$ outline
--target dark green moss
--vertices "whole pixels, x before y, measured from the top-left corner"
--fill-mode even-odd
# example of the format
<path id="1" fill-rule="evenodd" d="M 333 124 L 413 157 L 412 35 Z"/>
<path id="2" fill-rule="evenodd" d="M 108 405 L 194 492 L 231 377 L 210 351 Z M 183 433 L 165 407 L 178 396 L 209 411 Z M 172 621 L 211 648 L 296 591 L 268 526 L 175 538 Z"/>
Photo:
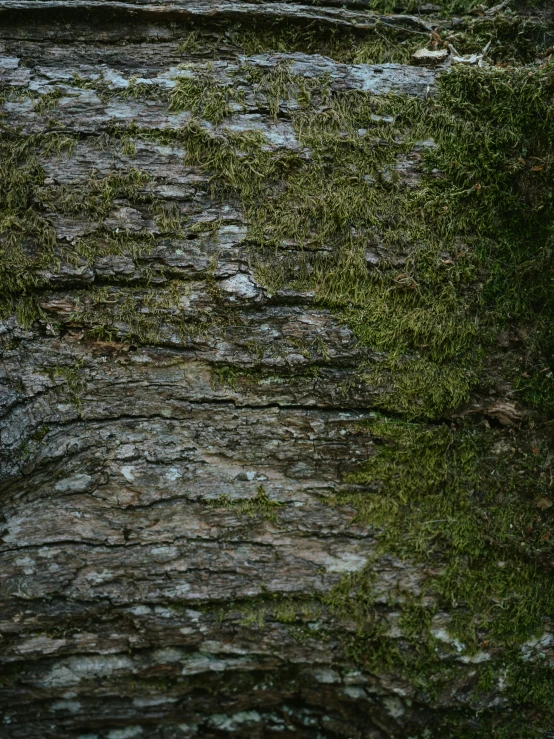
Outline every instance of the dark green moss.
<path id="1" fill-rule="evenodd" d="M 496 430 L 467 423 L 431 426 L 377 418 L 368 427 L 377 451 L 348 481 L 354 486 L 338 498 L 358 509 L 358 519 L 369 522 L 379 532 L 376 557 L 393 555 L 422 565 L 426 574 L 419 600 L 409 593 L 397 592 L 401 613 L 398 623 L 403 636 L 400 641 L 387 636 L 389 625 L 374 608 L 371 568 L 344 581 L 327 599 L 338 614 L 356 619 L 359 634 L 347 638 L 347 648 L 353 657 L 373 670 L 397 671 L 427 694 L 450 690 L 459 683 L 465 668 L 458 663 L 459 654 L 471 664 L 473 657 L 491 660 L 479 664 L 480 680 L 474 697 L 492 690 L 499 675 L 504 673 L 511 712 L 495 728 L 491 736 L 507 736 L 518 727 L 517 706 L 535 716 L 521 736 L 535 736 L 540 726 L 547 727 L 554 718 L 545 687 L 552 678 L 552 668 L 525 661 L 522 645 L 543 635 L 546 626 L 554 619 L 554 583 L 548 563 L 552 562 L 552 496 L 553 454 L 545 439 L 545 429 Z M 430 629 L 434 616 L 449 613 L 447 631 L 451 655 Z M 486 736 L 487 721 L 479 720 L 480 736 Z"/>
<path id="2" fill-rule="evenodd" d="M 453 633 L 468 644 L 478 645 L 471 629 L 478 631 L 486 626 L 489 639 L 509 644 L 513 640 L 524 641 L 542 630 L 544 617 L 551 615 L 554 587 L 550 574 L 540 562 L 552 556 L 550 500 L 553 458 L 541 431 L 531 429 L 511 434 L 482 427 L 441 425 L 433 427 L 384 419 L 375 421 L 370 428 L 378 445 L 376 453 L 349 481 L 363 488 L 345 496 L 356 505 L 360 517 L 383 529 L 380 538 L 383 550 L 433 563 L 447 557 L 445 567 L 433 586 L 443 606 L 464 602 L 468 620 L 461 620 Z"/>

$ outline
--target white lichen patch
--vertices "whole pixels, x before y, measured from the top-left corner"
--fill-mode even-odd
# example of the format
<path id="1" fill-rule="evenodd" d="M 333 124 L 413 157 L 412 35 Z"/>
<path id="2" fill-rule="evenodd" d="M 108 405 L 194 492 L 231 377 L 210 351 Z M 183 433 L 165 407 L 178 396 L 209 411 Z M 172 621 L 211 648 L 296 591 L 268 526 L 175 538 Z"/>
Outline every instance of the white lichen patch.
<path id="1" fill-rule="evenodd" d="M 117 655 L 100 655 L 96 656 L 83 656 L 70 658 L 63 662 L 57 663 L 44 677 L 40 682 L 44 687 L 62 687 L 75 685 L 84 680 L 109 677 L 119 671 L 130 671 L 133 667 L 133 661 L 129 657 Z"/>
<path id="2" fill-rule="evenodd" d="M 153 654 L 153 658 L 156 663 L 160 664 L 173 663 L 177 663 L 183 660 L 183 655 L 181 651 L 177 649 L 171 648 L 166 648 L 157 650 Z"/>
<path id="3" fill-rule="evenodd" d="M 328 556 L 325 561 L 325 566 L 328 572 L 337 573 L 341 573 L 356 572 L 363 569 L 367 561 L 367 556 L 364 556 L 355 552 L 348 552 L 346 551 L 339 556 Z"/>
<path id="4" fill-rule="evenodd" d="M 58 492 L 82 492 L 86 491 L 92 481 L 92 477 L 87 474 L 80 474 L 67 478 L 65 478 L 57 482 L 54 489 Z"/>
<path id="5" fill-rule="evenodd" d="M 254 710 L 250 711 L 239 712 L 231 715 L 217 714 L 210 717 L 209 722 L 213 727 L 223 731 L 236 731 L 241 725 L 251 723 L 259 723 L 262 719 L 261 715 L 256 711 Z"/>
<path id="6" fill-rule="evenodd" d="M 327 684 L 332 684 L 341 682 L 340 675 L 332 669 L 320 668 L 320 669 L 311 670 L 311 674 L 316 681 L 320 683 Z"/>
<path id="7" fill-rule="evenodd" d="M 220 660 L 204 654 L 197 653 L 190 656 L 183 667 L 182 672 L 183 675 L 190 675 L 199 674 L 207 672 L 222 672 L 227 668 L 228 664 L 225 660 Z"/>
<path id="8" fill-rule="evenodd" d="M 67 711 L 73 714 L 78 714 L 81 709 L 81 704 L 77 701 L 66 700 L 62 700 L 54 703 L 51 707 L 51 711 Z"/>
<path id="9" fill-rule="evenodd" d="M 143 730 L 141 726 L 130 726 L 123 729 L 116 729 L 109 731 L 107 735 L 107 739 L 133 739 L 143 735 Z"/>
<path id="10" fill-rule="evenodd" d="M 249 275 L 239 273 L 223 281 L 218 285 L 227 295 L 231 301 L 251 300 L 262 296 L 263 292 L 260 288 Z"/>
<path id="11" fill-rule="evenodd" d="M 554 657 L 552 654 L 551 649 L 554 644 L 554 635 L 550 633 L 546 632 L 542 636 L 529 640 L 521 646 L 522 658 L 525 661 L 536 659 L 545 659 L 549 656 L 551 664 L 554 661 Z"/>
<path id="12" fill-rule="evenodd" d="M 121 473 L 129 482 L 133 482 L 135 479 L 135 468 L 132 466 L 123 466 L 121 469 Z"/>
<path id="13" fill-rule="evenodd" d="M 165 478 L 170 481 L 174 481 L 182 477 L 181 473 L 177 467 L 172 467 L 165 473 Z"/>
<path id="14" fill-rule="evenodd" d="M 465 649 L 465 645 L 455 638 L 449 634 L 445 627 L 433 627 L 430 631 L 433 636 L 440 641 L 446 644 L 453 646 L 459 653 Z"/>
<path id="15" fill-rule="evenodd" d="M 383 698 L 383 703 L 388 714 L 393 718 L 398 719 L 402 717 L 405 712 L 405 708 L 403 704 L 397 696 L 393 696 Z"/>
<path id="16" fill-rule="evenodd" d="M 151 697 L 147 697 L 137 698 L 139 697 L 133 699 L 133 705 L 138 708 L 145 708 L 149 707 L 162 705 L 170 703 L 175 703 L 178 699 L 173 697 L 165 696 L 153 696 Z"/>
<path id="17" fill-rule="evenodd" d="M 478 664 L 487 661 L 491 659 L 491 654 L 481 651 L 480 651 L 475 654 L 471 655 L 463 655 L 458 658 L 462 662 L 468 664 Z"/>
<path id="18" fill-rule="evenodd" d="M 367 698 L 366 690 L 359 686 L 351 685 L 343 688 L 342 693 L 347 697 L 351 699 L 358 700 L 362 700 Z"/>

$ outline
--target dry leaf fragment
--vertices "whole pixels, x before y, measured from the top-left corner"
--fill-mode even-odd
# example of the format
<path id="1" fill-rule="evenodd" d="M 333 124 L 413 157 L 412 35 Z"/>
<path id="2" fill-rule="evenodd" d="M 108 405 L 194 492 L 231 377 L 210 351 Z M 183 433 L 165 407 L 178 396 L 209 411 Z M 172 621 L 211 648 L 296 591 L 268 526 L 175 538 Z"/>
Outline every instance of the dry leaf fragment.
<path id="1" fill-rule="evenodd" d="M 552 502 L 549 498 L 545 497 L 541 497 L 536 503 L 536 507 L 543 511 L 553 506 Z"/>

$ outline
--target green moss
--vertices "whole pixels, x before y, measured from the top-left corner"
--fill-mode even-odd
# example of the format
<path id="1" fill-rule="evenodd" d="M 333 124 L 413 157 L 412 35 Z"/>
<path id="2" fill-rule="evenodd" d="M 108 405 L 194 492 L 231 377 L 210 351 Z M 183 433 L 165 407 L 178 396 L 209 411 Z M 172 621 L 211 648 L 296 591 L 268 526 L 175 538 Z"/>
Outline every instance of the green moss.
<path id="1" fill-rule="evenodd" d="M 551 688 L 554 677 L 554 671 L 552 667 L 546 664 L 540 665 L 524 663 L 518 664 L 509 671 L 507 677 L 513 699 L 521 704 L 531 704 L 544 712 L 552 718 L 553 712 L 551 694 Z"/>
<path id="2" fill-rule="evenodd" d="M 6 128 L 0 147 L 0 168 L 2 176 L 0 191 L 0 313 L 3 317 L 15 313 L 21 325 L 28 327 L 38 319 L 46 319 L 47 315 L 41 305 L 40 291 L 48 285 L 47 273 L 56 270 L 63 261 L 75 263 L 84 258 L 91 266 L 98 257 L 116 254 L 130 256 L 136 261 L 152 250 L 157 240 L 151 233 L 136 234 L 123 230 L 113 233 L 100 225 L 92 235 L 78 239 L 73 246 L 57 243 L 55 231 L 49 219 L 50 213 L 94 219 L 100 222 L 112 213 L 116 201 L 125 200 L 136 207 L 142 207 L 155 219 L 161 235 L 170 234 L 183 235 L 181 217 L 175 208 L 166 206 L 148 193 L 151 178 L 144 172 L 135 168 L 111 171 L 107 176 L 99 177 L 93 171 L 79 188 L 64 185 L 46 184 L 44 172 L 40 164 L 41 158 L 55 156 L 71 156 L 76 143 L 75 139 L 54 134 L 27 136 Z M 143 283 L 148 283 L 152 270 L 146 264 L 139 269 Z M 153 325 L 137 333 L 152 340 L 155 332 Z M 129 317 L 131 301 L 126 301 L 126 309 L 118 312 Z M 144 316 L 135 316 L 135 321 L 145 324 Z M 112 325 L 117 316 L 106 322 Z"/>
<path id="3" fill-rule="evenodd" d="M 449 613 L 448 634 L 458 645 L 451 658 L 471 657 L 481 650 L 493 655 L 479 687 L 482 692 L 490 688 L 490 672 L 508 674 L 508 694 L 513 704 L 545 711 L 545 720 L 554 718 L 544 690 L 552 670 L 524 663 L 520 645 L 543 634 L 546 624 L 554 619 L 554 581 L 543 563 L 552 559 L 552 491 L 553 457 L 542 430 L 531 428 L 508 432 L 470 424 L 428 426 L 382 418 L 367 425 L 375 446 L 375 454 L 347 479 L 353 488 L 339 496 L 339 501 L 356 507 L 359 519 L 375 527 L 378 537 L 376 557 L 392 555 L 422 564 L 426 573 L 422 593 L 426 606 L 408 593 L 397 593 L 402 613 L 399 623 L 404 642 L 389 639 L 374 607 L 371 568 L 346 579 L 329 597 L 329 602 L 338 614 L 355 619 L 360 631 L 348 640 L 349 654 L 371 669 L 397 671 L 428 692 L 440 672 L 440 690 L 449 690 L 450 682 L 442 669 L 450 663 L 443 644 L 433 637 L 429 627 L 436 612 Z M 452 661 L 452 681 L 459 681 L 464 668 Z"/>
<path id="4" fill-rule="evenodd" d="M 86 180 L 79 189 L 66 185 L 53 185 L 41 191 L 40 203 L 43 208 L 50 211 L 67 215 L 87 215 L 93 218 L 102 218 L 108 216 L 113 209 L 115 199 L 124 198 L 136 204 L 152 202 L 152 197 L 145 194 L 145 187 L 152 179 L 144 172 L 134 167 L 126 171 L 117 170 L 110 172 L 106 177 L 97 177 L 95 172 L 91 172 Z"/>
<path id="5" fill-rule="evenodd" d="M 519 340 L 509 361 L 504 356 L 499 369 L 522 391 L 519 398 L 551 413 L 552 237 L 551 145 L 553 138 L 551 68 L 503 71 L 460 69 L 443 76 L 437 100 L 424 102 L 392 101 L 385 110 L 410 127 L 412 137 L 434 138 L 437 145 L 423 156 L 429 176 L 422 189 L 408 196 L 409 220 L 396 214 L 395 237 L 398 223 L 412 234 L 411 263 L 402 271 L 406 294 L 398 302 L 393 281 L 377 277 L 389 289 L 381 299 L 369 295 L 343 312 L 362 340 L 386 352 L 369 363 L 367 382 L 381 390 L 375 404 L 408 418 L 437 417 L 462 403 L 492 368 L 485 356 L 498 332 L 519 324 Z M 540 635 L 553 616 L 554 584 L 544 563 L 552 558 L 551 513 L 552 456 L 547 443 L 549 427 L 525 427 L 511 433 L 468 423 L 449 426 L 380 419 L 370 425 L 377 453 L 347 480 L 354 486 L 339 499 L 356 507 L 359 518 L 378 528 L 380 553 L 421 563 L 426 569 L 425 597 L 451 616 L 448 629 L 468 657 L 480 649 L 493 649 L 493 659 L 479 686 L 490 689 L 490 674 L 506 670 L 511 711 L 501 720 L 484 711 L 475 729 L 479 736 L 536 736 L 554 720 L 544 692 L 552 673 L 523 663 L 520 648 L 525 641 Z M 406 612 L 414 609 L 413 597 L 401 594 L 403 643 L 390 639 L 373 606 L 371 579 L 366 571 L 341 584 L 329 599 L 339 614 L 355 618 L 360 632 L 347 640 L 350 654 L 371 669 L 398 671 L 428 693 L 432 682 L 446 687 L 459 680 L 464 668 L 455 664 L 450 680 L 443 672 L 445 656 L 429 632 L 430 610 L 407 629 Z M 470 717 L 437 718 L 437 734 L 452 729 L 452 736 L 472 736 Z M 360 291 L 360 257 L 343 280 Z M 340 270 L 337 306 L 344 290 Z M 518 383 L 521 364 L 529 369 Z"/>
<path id="6" fill-rule="evenodd" d="M 58 89 L 56 89 L 42 95 L 39 97 L 35 106 L 35 110 L 41 114 L 43 114 L 54 109 L 56 105 L 58 100 L 65 96 L 62 91 Z"/>
<path id="7" fill-rule="evenodd" d="M 225 495 L 214 500 L 213 505 L 217 507 L 231 508 L 239 514 L 243 514 L 252 518 L 260 516 L 269 521 L 276 522 L 278 519 L 277 509 L 284 505 L 277 501 L 270 499 L 263 485 L 259 484 L 256 490 L 256 494 L 251 498 L 235 500 Z"/>
<path id="8" fill-rule="evenodd" d="M 526 64 L 534 62 L 536 58 L 544 53 L 551 42 L 547 26 L 537 18 L 526 19 L 514 14 L 507 15 L 500 14 L 492 18 L 481 16 L 465 22 L 461 27 L 454 32 L 448 34 L 449 42 L 453 44 L 457 51 L 462 54 L 479 53 L 490 42 L 487 59 L 494 64 Z"/>
<path id="9" fill-rule="evenodd" d="M 393 413 L 401 414 L 409 418 L 438 418 L 453 411 L 468 401 L 472 391 L 478 383 L 481 353 L 478 349 L 473 356 L 466 355 L 461 361 L 454 358 L 439 363 L 417 356 L 407 356 L 390 353 L 365 364 L 360 374 L 360 379 L 374 390 L 373 405 Z"/>
<path id="10" fill-rule="evenodd" d="M 25 137 L 4 128 L 0 146 L 0 315 L 5 316 L 17 311 L 23 323 L 28 324 L 37 314 L 35 302 L 27 293 L 42 282 L 38 272 L 54 261 L 55 231 L 45 217 L 35 207 L 45 175 L 38 163 L 37 149 L 43 149 L 49 152 L 66 148 L 67 139 L 55 135 L 33 136 Z"/>
<path id="11" fill-rule="evenodd" d="M 215 85 L 209 73 L 197 73 L 192 77 L 180 77 L 170 95 L 169 110 L 173 112 L 188 111 L 195 117 L 218 123 L 240 108 L 244 101 L 244 94 L 239 90 L 234 89 L 230 84 L 226 86 Z"/>
<path id="12" fill-rule="evenodd" d="M 541 363 L 549 340 L 552 310 L 551 190 L 549 157 L 553 128 L 549 66 L 532 70 L 456 69 L 443 76 L 437 100 L 376 99 L 356 93 L 331 94 L 325 82 L 306 91 L 300 111 L 292 116 L 298 139 L 312 154 L 307 158 L 300 153 L 272 152 L 260 134 L 230 134 L 217 138 L 193 121 L 178 134 L 187 149 L 189 162 L 213 172 L 212 188 L 238 194 L 248 212 L 257 276 L 264 276 L 271 291 L 285 285 L 316 291 L 319 303 L 334 308 L 368 347 L 385 355 L 361 368 L 361 376 L 379 391 L 375 402 L 381 409 L 435 419 L 459 406 L 483 379 L 483 358 L 493 350 L 495 338 L 511 320 L 524 321 L 533 340 L 525 345 L 529 363 Z M 269 101 L 268 108 L 277 116 L 280 100 L 298 97 L 298 83 L 282 68 L 269 73 L 252 72 L 252 82 Z M 395 169 L 396 158 L 409 152 L 417 141 L 434 137 L 437 146 L 423 150 L 425 180 L 415 191 L 402 185 Z M 294 244 L 301 255 L 287 262 L 280 250 L 282 244 Z M 368 247 L 381 255 L 377 269 L 368 269 L 365 260 Z M 533 376 L 551 386 L 549 373 Z M 550 396 L 534 387 L 535 397 Z"/>
<path id="13" fill-rule="evenodd" d="M 150 253 L 155 246 L 156 242 L 155 237 L 151 234 L 137 234 L 123 230 L 116 232 L 108 232 L 103 229 L 99 229 L 94 234 L 76 239 L 74 245 L 74 251 L 65 254 L 66 258 L 71 261 L 72 256 L 77 256 L 92 264 L 96 258 L 111 255 L 131 256 L 136 261 Z"/>
<path id="14" fill-rule="evenodd" d="M 317 92 L 319 97 L 329 97 L 329 79 L 325 76 L 311 79 L 292 73 L 288 62 L 279 62 L 276 66 L 268 70 L 245 63 L 239 66 L 235 74 L 238 80 L 244 79 L 253 92 L 257 105 L 261 110 L 266 109 L 273 120 L 277 120 L 280 111 L 280 107 L 283 102 L 294 101 L 294 108 L 305 109 L 309 107 L 313 94 Z"/>
<path id="15" fill-rule="evenodd" d="M 248 56 L 257 54 L 299 51 L 303 52 L 324 54 L 333 58 L 345 60 L 351 57 L 356 44 L 356 35 L 341 28 L 298 24 L 265 18 L 262 23 L 254 20 L 239 22 L 223 23 L 216 29 L 207 29 L 201 25 L 191 30 L 178 46 L 179 53 L 188 56 L 195 56 L 220 58 L 222 49 L 238 52 Z"/>
<path id="16" fill-rule="evenodd" d="M 226 385 L 230 387 L 234 390 L 236 389 L 237 378 L 240 376 L 240 370 L 232 366 L 223 365 L 225 366 L 216 366 L 212 368 L 213 376 L 213 386 L 216 387 L 219 385 Z"/>
<path id="17" fill-rule="evenodd" d="M 282 386 L 298 380 L 314 384 L 321 376 L 320 368 L 313 363 L 301 370 L 276 372 L 267 370 L 264 366 L 240 367 L 228 365 L 218 365 L 212 366 L 212 387 L 217 388 L 223 386 L 229 387 L 234 391 L 243 392 L 251 390 L 252 385 L 265 386 Z M 246 346 L 253 354 L 262 355 L 268 349 L 249 341 Z M 311 344 L 309 358 L 313 360 L 313 348 Z M 325 351 L 327 347 L 322 347 L 321 354 Z M 328 357 L 324 357 L 324 361 L 328 361 Z M 320 343 L 316 341 L 316 346 Z"/>
<path id="18" fill-rule="evenodd" d="M 74 361 L 71 365 L 58 365 L 50 372 L 53 380 L 61 380 L 66 392 L 70 404 L 74 406 L 81 416 L 82 410 L 82 395 L 86 387 L 86 383 L 83 374 L 83 360 L 79 359 Z"/>
<path id="19" fill-rule="evenodd" d="M 461 54 L 480 52 L 490 40 L 489 59 L 494 63 L 514 63 L 523 64 L 533 62 L 538 54 L 544 53 L 553 41 L 545 21 L 541 17 L 544 10 L 540 3 L 518 1 L 517 6 L 491 16 L 484 15 L 483 9 L 499 4 L 494 0 L 485 4 L 477 0 L 444 0 L 433 4 L 440 9 L 426 19 L 435 30 L 436 37 L 408 24 L 404 26 L 388 24 L 385 18 L 374 26 L 363 30 L 320 24 L 307 24 L 269 19 L 220 24 L 217 30 L 199 25 L 187 35 L 177 49 L 188 59 L 196 57 L 220 59 L 225 52 L 249 56 L 258 54 L 302 52 L 327 56 L 344 63 L 408 63 L 413 52 L 427 44 L 445 46 L 451 42 Z M 395 0 L 369 0 L 364 7 L 377 13 L 407 12 L 418 15 L 421 4 L 418 0 L 399 2 Z M 534 6 L 537 13 L 528 13 Z M 457 16 L 453 24 L 451 15 Z"/>
<path id="20" fill-rule="evenodd" d="M 474 251 L 477 266 L 489 273 L 484 288 L 483 319 L 493 324 L 518 321 L 524 324 L 528 337 L 526 363 L 532 366 L 550 359 L 553 273 L 552 229 L 553 215 L 551 154 L 554 129 L 551 80 L 552 69 L 548 65 L 541 69 L 492 70 L 481 73 L 476 70 L 460 70 L 443 78 L 435 124 L 440 135 L 439 146 L 427 155 L 427 167 L 440 169 L 445 180 L 435 182 L 427 192 L 426 215 L 444 233 L 465 231 Z M 544 385 L 551 387 L 547 373 L 543 373 Z M 544 389 L 544 398 L 552 391 Z"/>
<path id="21" fill-rule="evenodd" d="M 490 639 L 510 644 L 512 640 L 522 642 L 542 631 L 544 617 L 550 613 L 554 589 L 550 576 L 536 560 L 537 555 L 550 556 L 552 544 L 548 535 L 553 523 L 548 508 L 541 511 L 541 501 L 550 501 L 553 459 L 544 441 L 537 441 L 532 429 L 511 435 L 487 428 L 439 425 L 435 427 L 383 419 L 371 423 L 371 433 L 379 444 L 376 454 L 348 479 L 363 488 L 359 492 L 346 494 L 346 498 L 355 504 L 360 517 L 383 529 L 380 539 L 384 551 L 432 562 L 448 555 L 447 567 L 432 586 L 444 605 L 464 602 L 467 615 L 454 633 L 469 644 L 476 646 L 475 636 L 462 630 L 487 628 Z"/>
<path id="22" fill-rule="evenodd" d="M 182 314 L 181 300 L 188 294 L 188 285 L 174 281 L 152 289 L 123 286 L 104 286 L 75 292 L 70 296 L 74 303 L 74 310 L 70 317 L 72 325 L 83 325 L 88 337 L 105 341 L 124 340 L 131 343 L 142 344 L 175 344 L 175 334 L 179 340 L 185 343 L 192 337 L 199 335 L 212 327 L 215 318 L 208 313 L 197 315 L 194 320 L 187 321 Z"/>
<path id="23" fill-rule="evenodd" d="M 50 427 L 44 425 L 38 428 L 34 433 L 31 438 L 35 441 L 41 443 L 50 430 Z"/>
<path id="24" fill-rule="evenodd" d="M 189 164 L 209 171 L 212 195 L 238 198 L 249 220 L 248 240 L 257 277 L 273 292 L 285 286 L 314 293 L 319 306 L 334 311 L 368 351 L 355 377 L 373 391 L 373 407 L 395 418 L 376 418 L 366 429 L 376 453 L 346 480 L 350 487 L 337 498 L 357 508 L 359 520 L 374 528 L 378 557 L 394 555 L 425 572 L 421 597 L 394 592 L 401 638 L 394 637 L 375 600 L 372 566 L 342 581 L 320 606 L 356 625 L 341 632 L 349 657 L 376 672 L 393 672 L 412 682 L 423 701 L 439 700 L 462 681 L 470 685 L 476 704 L 437 717 L 437 736 L 533 736 L 552 719 L 548 699 L 549 668 L 522 661 L 521 645 L 540 634 L 553 615 L 554 585 L 545 564 L 552 560 L 551 455 L 546 417 L 554 411 L 553 350 L 553 168 L 554 114 L 551 64 L 514 68 L 454 68 L 441 76 L 437 95 L 426 100 L 333 91 L 326 77 L 308 83 L 282 66 L 269 72 L 244 64 L 229 85 L 215 85 L 209 71 L 179 81 L 168 103 L 173 111 L 189 110 L 194 118 L 179 131 L 142 132 L 133 127 L 110 132 L 131 153 L 138 137 L 183 144 Z M 28 142 L 11 132 L 4 143 L 5 177 L 0 187 L 2 228 L 9 246 L 1 254 L 3 310 L 17 309 L 22 321 L 30 324 L 39 309 L 34 295 L 41 267 L 57 257 L 45 210 L 105 217 L 119 196 L 148 208 L 164 232 L 180 233 L 181 218 L 147 197 L 148 180 L 138 170 L 89 181 L 83 196 L 61 188 L 45 190 L 38 160 L 46 140 Z M 187 287 L 176 283 L 144 291 L 125 285 L 75 293 L 77 307 L 71 319 L 99 338 L 160 343 L 167 331 L 176 331 L 185 342 L 190 331 L 209 327 L 213 317 L 201 316 L 193 327 L 180 316 L 179 301 Z M 330 33 L 277 25 L 264 31 L 244 26 L 213 35 L 214 49 L 227 42 L 255 51 L 324 51 L 344 61 L 403 61 L 427 38 L 379 29 L 368 34 Z M 528 64 L 547 42 L 542 24 L 503 15 L 465 17 L 450 39 L 462 54 L 478 50 L 492 37 L 491 60 Z M 293 152 L 276 149 L 259 133 L 214 132 L 198 119 L 219 123 L 245 101 L 240 88 L 244 79 L 253 90 L 258 104 L 271 118 L 290 117 L 300 147 Z M 530 408 L 535 419 L 514 430 L 490 428 L 480 421 L 450 421 L 473 395 L 500 384 Z M 136 236 L 101 233 L 77 243 L 76 253 L 89 259 L 104 253 L 144 254 Z M 260 486 L 252 499 L 214 501 L 247 516 L 276 520 L 278 503 Z M 478 697 L 499 688 L 494 676 L 505 676 L 511 710 L 500 718 L 479 706 Z M 298 603 L 285 601 L 254 609 L 250 615 L 260 625 L 268 615 L 293 627 L 298 618 Z M 403 182 L 397 161 L 414 153 L 421 158 L 422 181 L 414 189 Z M 235 385 L 253 377 L 231 367 L 216 371 L 215 381 Z M 433 636 L 433 620 L 447 613 L 450 645 Z M 474 0 L 449 0 L 440 4 L 445 13 L 471 10 Z M 181 48 L 182 53 L 206 52 L 199 31 Z M 325 347 L 297 346 L 305 356 L 326 362 Z M 460 663 L 460 657 L 472 659 L 481 649 L 492 654 L 490 662 L 479 665 Z M 78 398 L 79 376 L 67 375 L 68 392 Z M 372 3 L 375 10 L 392 10 L 385 1 Z M 129 94 L 145 95 L 150 91 L 132 85 Z"/>

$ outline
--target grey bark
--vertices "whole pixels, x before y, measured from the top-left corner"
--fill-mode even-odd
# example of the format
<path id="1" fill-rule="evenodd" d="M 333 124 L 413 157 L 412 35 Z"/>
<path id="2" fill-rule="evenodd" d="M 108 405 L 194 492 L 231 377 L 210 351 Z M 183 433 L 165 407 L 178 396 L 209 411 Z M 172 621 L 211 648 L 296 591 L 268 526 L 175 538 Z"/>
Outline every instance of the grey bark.
<path id="1" fill-rule="evenodd" d="M 328 593 L 344 575 L 358 571 L 373 554 L 372 528 L 351 523 L 356 511 L 326 503 L 325 496 L 343 486 L 344 475 L 371 454 L 371 441 L 356 425 L 369 415 L 374 390 L 355 382 L 355 368 L 364 353 L 347 327 L 304 292 L 282 291 L 271 294 L 257 282 L 248 254 L 245 217 L 238 202 L 213 200 L 205 171 L 183 165 L 182 149 L 141 142 L 133 159 L 98 146 L 98 137 L 116 122 L 158 129 L 182 127 L 191 114 L 170 114 L 160 101 L 102 99 L 92 90 L 69 84 L 74 73 L 86 81 L 99 73 L 114 91 L 135 76 L 164 92 L 184 59 L 175 49 L 181 31 L 157 20 L 183 15 L 284 17 L 364 27 L 377 21 L 352 2 L 348 7 L 265 3 L 20 2 L 2 0 L 0 10 L 33 10 L 33 14 L 7 21 L 0 31 L 0 81 L 22 90 L 63 92 L 55 110 L 58 130 L 82 136 L 72 157 L 47 157 L 41 162 L 47 178 L 76 189 L 90 176 L 136 167 L 153 176 L 148 192 L 179 207 L 192 224 L 218 223 L 214 231 L 158 240 L 154 250 L 134 261 L 128 256 L 101 257 L 91 265 L 78 259 L 53 265 L 39 300 L 50 319 L 23 329 L 13 317 L 1 322 L 1 457 L 2 521 L 0 626 L 4 684 L 0 691 L 2 737 L 147 737 L 238 736 L 373 737 L 401 736 L 407 721 L 424 722 L 427 711 L 464 706 L 469 685 L 461 684 L 447 706 L 425 706 L 407 683 L 364 672 L 350 663 L 336 634 L 356 627 L 326 611 L 297 613 L 294 629 L 267 614 L 264 625 L 244 617 L 244 607 L 262 598 Z M 158 346 L 136 346 L 122 323 L 113 342 L 86 340 L 74 312 L 90 286 L 144 285 L 146 269 L 154 285 L 178 278 L 184 318 L 227 315 L 185 342 L 167 319 Z M 246 66 L 272 67 L 287 58 L 294 73 L 310 77 L 327 71 L 335 88 L 432 95 L 436 71 L 398 65 L 343 65 L 319 56 L 259 55 L 246 60 Z M 300 146 L 287 122 L 274 122 L 244 84 L 248 110 L 209 128 L 215 135 L 230 130 L 262 130 L 274 149 L 298 150 Z M 423 572 L 389 557 L 375 569 L 376 603 L 395 625 L 394 589 L 418 594 Z M 90 23 L 79 16 L 68 29 L 45 10 L 80 7 L 141 12 L 142 25 Z M 48 120 L 29 99 L 5 103 L 3 122 L 30 134 L 44 131 Z M 138 207 L 122 200 L 102 225 L 157 236 L 157 225 Z M 50 214 L 60 243 L 69 244 L 102 226 L 94 220 Z M 235 504 L 255 497 L 261 486 L 277 507 L 275 516 L 248 515 Z M 240 372 L 233 383 L 218 381 L 217 367 L 275 372 L 261 383 Z M 396 164 L 406 184 L 417 187 L 419 152 Z M 223 81 L 239 62 L 224 48 L 213 67 Z M 428 28 L 422 18 L 388 16 L 385 22 L 423 32 Z M 68 392 L 67 372 L 78 366 L 78 403 Z M 489 414 L 517 414 L 516 408 L 488 399 Z M 317 378 L 305 372 L 316 364 Z M 207 63 L 195 60 L 196 73 Z"/>

